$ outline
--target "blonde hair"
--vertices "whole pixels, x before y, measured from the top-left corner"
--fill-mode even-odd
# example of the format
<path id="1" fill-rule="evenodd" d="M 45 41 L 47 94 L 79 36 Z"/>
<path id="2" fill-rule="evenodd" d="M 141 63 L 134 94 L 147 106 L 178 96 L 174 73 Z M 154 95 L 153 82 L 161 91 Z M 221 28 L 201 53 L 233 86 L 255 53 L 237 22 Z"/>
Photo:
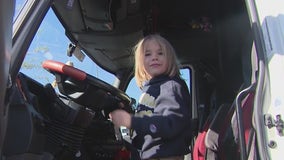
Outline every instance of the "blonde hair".
<path id="1" fill-rule="evenodd" d="M 168 66 L 165 75 L 167 75 L 171 77 L 178 75 L 179 76 L 180 74 L 177 60 L 175 51 L 171 44 L 164 38 L 161 36 L 157 34 L 152 34 L 145 37 L 138 42 L 134 48 L 135 58 L 135 76 L 137 85 L 141 88 L 143 84 L 143 82 L 151 79 L 151 78 L 147 73 L 143 64 L 145 48 L 145 42 L 151 40 L 155 40 L 160 46 L 162 51 L 165 55 L 168 61 Z"/>

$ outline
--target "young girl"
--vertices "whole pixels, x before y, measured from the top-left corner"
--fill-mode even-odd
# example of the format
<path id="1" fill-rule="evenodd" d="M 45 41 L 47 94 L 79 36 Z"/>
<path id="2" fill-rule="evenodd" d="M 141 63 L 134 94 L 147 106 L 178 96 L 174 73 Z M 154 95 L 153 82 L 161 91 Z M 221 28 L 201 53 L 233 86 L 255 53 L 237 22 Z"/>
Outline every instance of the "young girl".
<path id="1" fill-rule="evenodd" d="M 110 113 L 110 117 L 115 126 L 124 126 L 132 130 L 137 134 L 132 141 L 134 146 L 140 151 L 140 159 L 179 160 L 183 160 L 185 154 L 189 153 L 189 146 L 191 139 L 191 105 L 189 92 L 185 83 L 180 77 L 179 69 L 174 49 L 167 40 L 159 35 L 155 34 L 153 35 L 149 35 L 140 40 L 135 47 L 135 76 L 137 84 L 143 91 L 137 107 L 137 112 L 135 115 L 131 115 L 123 110 L 116 110 Z"/>

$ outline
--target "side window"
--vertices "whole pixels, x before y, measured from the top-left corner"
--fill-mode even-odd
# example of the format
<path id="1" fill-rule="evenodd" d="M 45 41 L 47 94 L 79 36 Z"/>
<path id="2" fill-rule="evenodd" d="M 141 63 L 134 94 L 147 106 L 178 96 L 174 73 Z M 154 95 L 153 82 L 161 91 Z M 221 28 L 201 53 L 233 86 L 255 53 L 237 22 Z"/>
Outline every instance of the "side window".
<path id="1" fill-rule="evenodd" d="M 188 87 L 190 94 L 191 92 L 191 87 L 192 89 L 191 84 L 191 79 L 192 75 L 191 77 L 191 72 L 190 68 L 183 68 L 181 69 L 180 70 L 181 76 L 185 81 Z"/>
<path id="2" fill-rule="evenodd" d="M 126 93 L 128 95 L 136 100 L 136 104 L 137 103 L 139 102 L 139 98 L 142 92 L 141 91 L 136 84 L 135 78 L 133 78 L 130 82 L 127 88 Z M 191 91 L 191 72 L 190 68 L 184 68 L 180 69 L 181 76 L 185 81 L 188 87 L 190 93 Z"/>
<path id="3" fill-rule="evenodd" d="M 74 67 L 79 69 L 110 84 L 113 84 L 115 77 L 113 74 L 107 72 L 94 63 L 88 56 L 84 56 L 84 60 L 81 61 L 74 56 L 71 57 L 67 56 L 67 50 L 71 42 L 70 41 L 65 34 L 65 30 L 59 21 L 56 17 L 52 9 L 50 9 L 45 17 L 42 22 L 28 50 L 23 63 L 20 71 L 25 74 L 43 84 L 49 83 L 53 83 L 55 79 L 53 75 L 44 69 L 43 69 L 41 65 L 43 61 L 48 60 L 53 60 L 58 61 L 64 63 L 73 63 Z"/>

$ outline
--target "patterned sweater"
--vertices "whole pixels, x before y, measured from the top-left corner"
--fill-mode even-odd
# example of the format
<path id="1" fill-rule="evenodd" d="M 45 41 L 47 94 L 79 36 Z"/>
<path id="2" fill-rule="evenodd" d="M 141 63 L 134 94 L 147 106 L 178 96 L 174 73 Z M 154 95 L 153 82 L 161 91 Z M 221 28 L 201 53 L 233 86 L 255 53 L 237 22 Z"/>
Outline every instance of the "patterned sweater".
<path id="1" fill-rule="evenodd" d="M 139 100 L 136 114 L 132 118 L 131 129 L 138 135 L 132 139 L 133 145 L 137 147 L 141 151 L 140 156 L 142 159 L 170 157 L 175 156 L 180 156 L 189 153 L 189 147 L 191 139 L 191 98 L 186 84 L 181 78 L 177 77 L 160 76 L 152 79 L 144 84 L 142 90 L 143 92 Z"/>

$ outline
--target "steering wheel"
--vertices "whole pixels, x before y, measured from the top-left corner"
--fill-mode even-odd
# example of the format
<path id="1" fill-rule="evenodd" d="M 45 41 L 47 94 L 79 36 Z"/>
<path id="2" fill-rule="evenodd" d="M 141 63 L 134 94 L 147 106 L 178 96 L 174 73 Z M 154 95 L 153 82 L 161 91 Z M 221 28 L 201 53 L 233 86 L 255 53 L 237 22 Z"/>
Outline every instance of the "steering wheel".
<path id="1" fill-rule="evenodd" d="M 127 103 L 130 104 L 131 100 L 131 98 L 124 93 L 124 92 L 117 88 L 101 80 L 86 73 L 85 72 L 74 67 L 57 61 L 51 60 L 47 60 L 42 63 L 42 67 L 48 71 L 56 76 L 65 77 L 70 78 L 80 83 L 81 84 L 87 84 L 91 86 L 84 90 L 88 90 L 88 92 L 96 92 L 93 90 L 101 90 L 104 92 L 112 95 L 119 99 L 119 101 L 122 101 Z M 82 90 L 79 85 L 75 85 L 76 86 L 72 88 L 75 90 Z M 94 101 L 95 96 L 89 97 L 90 93 L 86 94 L 87 97 L 93 101 Z M 101 97 L 96 97 L 97 100 L 101 99 L 99 98 Z M 85 100 L 82 100 L 83 104 Z"/>

